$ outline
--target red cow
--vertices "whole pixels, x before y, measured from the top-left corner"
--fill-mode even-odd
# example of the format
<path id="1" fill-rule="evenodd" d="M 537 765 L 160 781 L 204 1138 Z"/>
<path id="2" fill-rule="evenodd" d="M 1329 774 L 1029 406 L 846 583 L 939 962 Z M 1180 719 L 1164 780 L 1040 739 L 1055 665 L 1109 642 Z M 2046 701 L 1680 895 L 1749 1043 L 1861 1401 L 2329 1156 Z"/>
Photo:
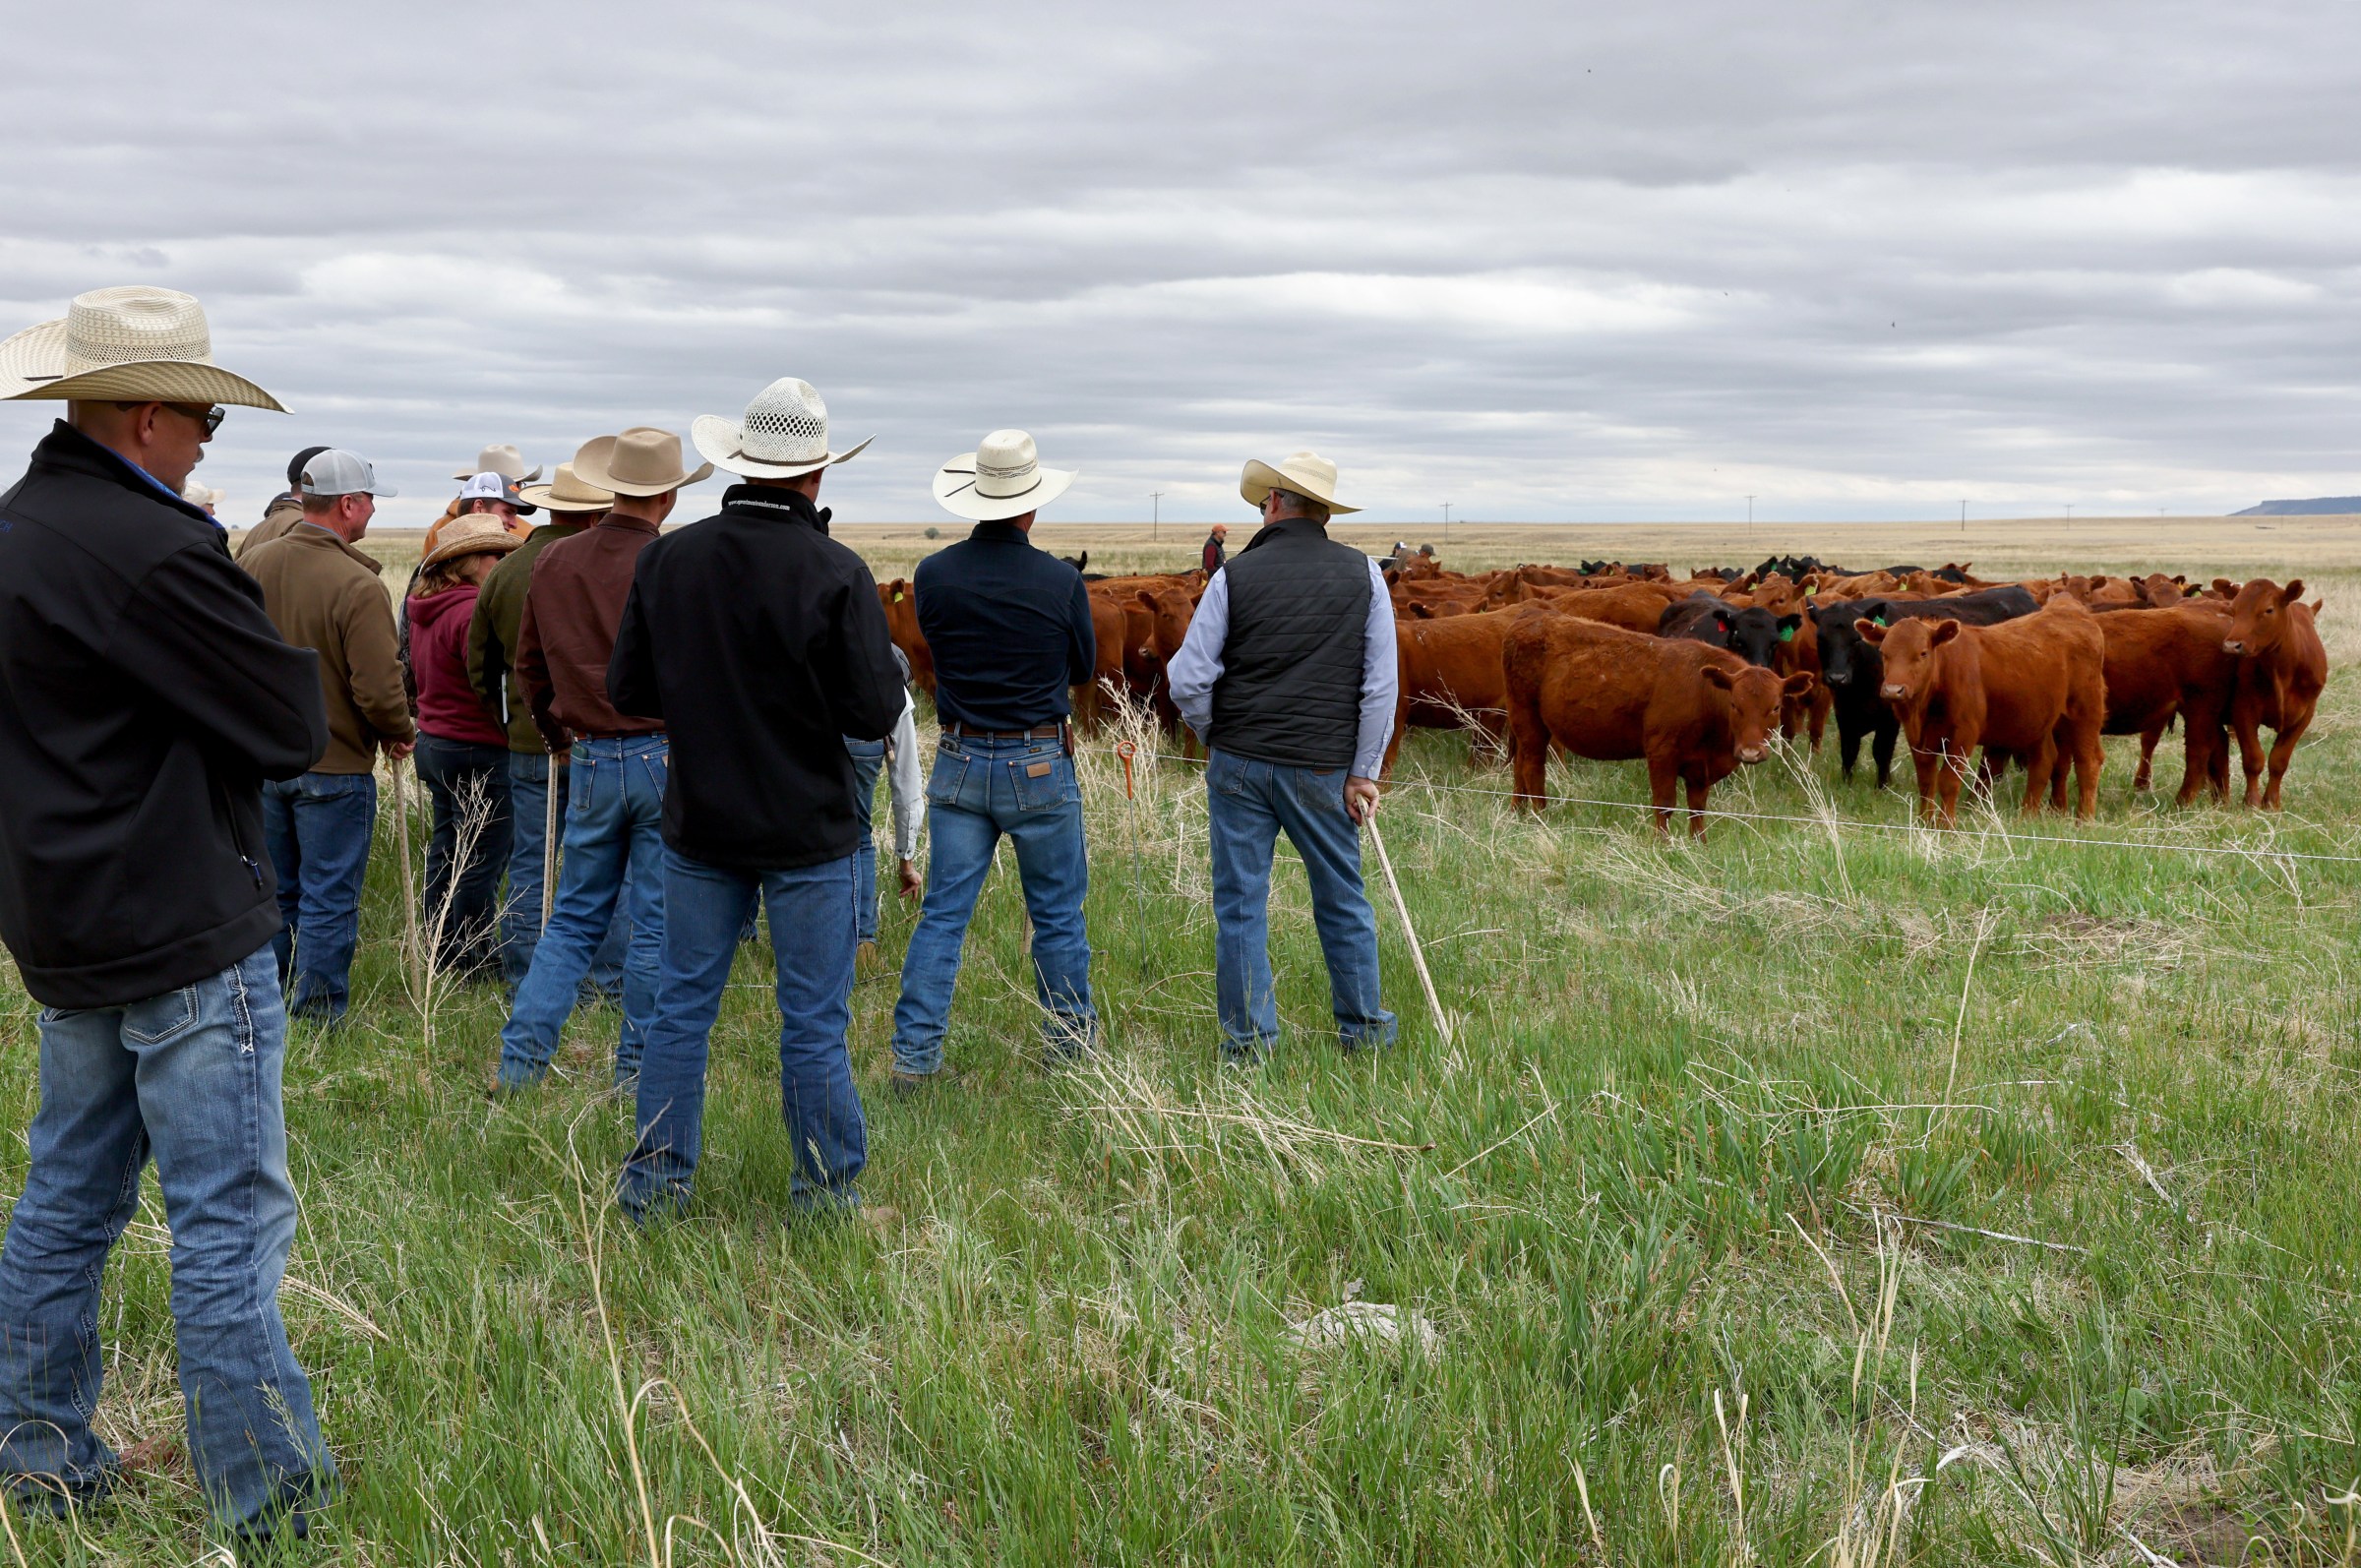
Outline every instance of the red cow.
<path id="1" fill-rule="evenodd" d="M 1498 750 L 1506 709 L 1502 646 L 1507 631 L 1528 612 L 1521 607 L 1427 621 L 1397 621 L 1397 638 L 1400 661 L 1400 696 L 1394 738 L 1387 751 L 1389 767 L 1408 726 L 1437 729 L 1472 728 L 1475 747 Z"/>
<path id="2" fill-rule="evenodd" d="M 2328 675 L 2327 655 L 2315 622 L 2316 607 L 2301 603 L 2304 584 L 2299 577 L 2282 587 L 2259 577 L 2236 589 L 2223 648 L 2240 661 L 2238 684 L 2231 704 L 2231 725 L 2237 735 L 2249 808 L 2281 809 L 2281 786 L 2295 748 L 2311 722 Z M 2268 755 L 2269 787 L 2261 784 L 2265 761 L 2259 730 L 2268 724 L 2275 734 Z"/>
<path id="3" fill-rule="evenodd" d="M 2071 762 L 2079 789 L 2078 819 L 2094 815 L 2103 752 L 2099 737 L 2105 713 L 2104 641 L 2097 619 L 2063 594 L 2040 613 L 1987 627 L 1914 617 L 1885 628 L 1866 618 L 1855 622 L 1856 633 L 1880 648 L 1883 665 L 1881 695 L 1896 713 L 1915 758 L 1921 814 L 1944 827 L 1956 825 L 1957 800 L 1971 752 L 1983 745 L 1987 768 L 2004 757 L 2023 761 L 2029 777 L 2022 810 L 2032 814 L 2054 782 L 2056 805 L 2064 806 L 2064 768 Z"/>
<path id="4" fill-rule="evenodd" d="M 886 620 L 890 638 L 910 662 L 914 682 L 933 699 L 936 690 L 936 673 L 929 647 L 920 632 L 916 613 L 914 587 L 908 579 L 896 578 L 877 586 Z"/>
<path id="5" fill-rule="evenodd" d="M 2215 609 L 2187 605 L 2163 609 L 2115 611 L 2097 617 L 2105 644 L 2106 734 L 2139 734 L 2142 754 L 2132 788 L 2139 793 L 2150 788 L 2153 754 L 2163 733 L 2177 717 L 2184 727 L 2185 766 L 2177 804 L 2188 806 L 2208 780 L 2213 780 L 2217 798 L 2226 794 L 2225 723 L 2237 663 L 2222 647 L 2226 619 Z"/>
<path id="6" fill-rule="evenodd" d="M 1544 597 L 1550 610 L 1637 633 L 1654 634 L 1667 606 L 1687 596 L 1684 590 L 1666 583 L 1633 582 L 1605 588 L 1543 589 L 1539 597 Z"/>
<path id="7" fill-rule="evenodd" d="M 1502 646 L 1515 790 L 1519 804 L 1538 811 L 1545 804 L 1545 762 L 1552 741 L 1576 755 L 1602 760 L 1646 760 L 1659 834 L 1666 833 L 1678 787 L 1685 784 L 1692 836 L 1703 837 L 1708 791 L 1740 764 L 1758 762 L 1768 755 L 1783 694 L 1802 694 L 1814 679 L 1804 673 L 1783 679 L 1726 651 L 1685 638 L 1663 639 L 1566 616 L 1530 612 L 1509 628 Z"/>

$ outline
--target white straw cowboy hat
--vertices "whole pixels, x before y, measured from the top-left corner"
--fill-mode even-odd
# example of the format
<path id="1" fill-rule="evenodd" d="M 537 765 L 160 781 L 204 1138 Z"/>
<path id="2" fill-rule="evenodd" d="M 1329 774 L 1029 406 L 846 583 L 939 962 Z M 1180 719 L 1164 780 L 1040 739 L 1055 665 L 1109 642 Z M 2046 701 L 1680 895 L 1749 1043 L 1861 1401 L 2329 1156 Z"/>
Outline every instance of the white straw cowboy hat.
<path id="1" fill-rule="evenodd" d="M 511 533 L 498 517 L 485 513 L 469 513 L 454 518 L 442 526 L 434 549 L 426 554 L 418 564 L 421 571 L 459 556 L 475 553 L 505 554 L 522 544 L 522 539 Z"/>
<path id="2" fill-rule="evenodd" d="M 542 473 L 541 466 L 537 464 L 527 468 L 516 446 L 509 444 L 487 445 L 482 449 L 474 465 L 454 473 L 452 478 L 464 480 L 482 472 L 495 472 L 514 482 L 521 484 L 539 480 Z"/>
<path id="3" fill-rule="evenodd" d="M 1020 430 L 998 430 L 985 437 L 976 451 L 953 457 L 939 469 L 934 480 L 935 499 L 955 515 L 975 521 L 1001 520 L 1030 513 L 1062 495 L 1077 475 L 1077 471 L 1049 469 L 1039 465 L 1034 438 Z"/>
<path id="4" fill-rule="evenodd" d="M 1306 497 L 1327 508 L 1333 513 L 1351 513 L 1361 509 L 1339 504 L 1334 498 L 1337 475 L 1336 464 L 1314 452 L 1303 450 L 1290 454 L 1274 466 L 1255 459 L 1245 463 L 1241 479 L 1241 494 L 1250 504 L 1259 508 L 1272 490 L 1283 490 Z"/>
<path id="5" fill-rule="evenodd" d="M 611 492 L 589 485 L 580 480 L 573 462 L 562 462 L 557 467 L 551 483 L 523 487 L 518 494 L 527 504 L 556 513 L 582 513 L 608 510 L 613 500 Z"/>
<path id="6" fill-rule="evenodd" d="M 692 472 L 685 468 L 678 435 L 653 427 L 633 427 L 616 436 L 598 437 L 578 450 L 573 465 L 577 479 L 618 496 L 640 497 L 656 496 L 708 478 L 714 469 L 709 461 Z"/>
<path id="7" fill-rule="evenodd" d="M 67 317 L 37 325 L 0 342 L 0 399 L 124 400 L 236 404 L 285 412 L 282 403 L 256 384 L 219 367 L 212 361 L 210 332 L 202 306 L 189 294 L 148 285 L 128 285 L 91 290 L 73 299 Z"/>
<path id="8" fill-rule="evenodd" d="M 756 395 L 738 421 L 703 414 L 693 421 L 692 440 L 699 453 L 721 468 L 746 478 L 794 478 L 847 460 L 863 452 L 875 438 L 868 438 L 840 452 L 830 451 L 827 409 L 818 392 L 808 383 L 793 377 L 776 380 Z"/>
<path id="9" fill-rule="evenodd" d="M 201 509 L 217 507 L 225 498 L 226 492 L 207 486 L 192 479 L 184 487 L 180 497 L 186 502 Z"/>

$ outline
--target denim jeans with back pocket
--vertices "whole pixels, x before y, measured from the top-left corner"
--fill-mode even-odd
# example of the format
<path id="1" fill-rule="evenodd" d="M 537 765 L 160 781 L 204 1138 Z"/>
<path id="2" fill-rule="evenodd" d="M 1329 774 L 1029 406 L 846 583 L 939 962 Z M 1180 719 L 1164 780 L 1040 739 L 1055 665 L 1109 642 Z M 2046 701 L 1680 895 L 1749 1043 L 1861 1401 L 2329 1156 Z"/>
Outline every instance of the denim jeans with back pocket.
<path id="1" fill-rule="evenodd" d="M 265 1534 L 333 1485 L 336 1470 L 321 1440 L 308 1380 L 290 1352 L 276 1298 L 298 1220 L 280 1099 L 285 1021 L 272 951 L 267 948 L 196 984 L 125 1006 L 42 1012 L 39 1022 L 40 1105 L 29 1130 L 30 1171 L 0 1245 L 0 1473 L 18 1480 L 19 1496 L 54 1507 L 94 1498 L 112 1484 L 117 1456 L 91 1430 L 104 1373 L 100 1283 L 109 1250 L 138 1209 L 143 1169 L 153 1158 L 170 1232 L 170 1287 L 192 1473 L 215 1525 L 232 1534 Z"/>
<path id="2" fill-rule="evenodd" d="M 1315 922 L 1329 976 L 1333 1014 L 1341 1043 L 1349 1050 L 1388 1045 L 1397 1037 L 1397 1019 L 1380 1005 L 1375 919 L 1362 882 L 1358 826 L 1346 812 L 1342 793 L 1349 770 L 1297 767 L 1246 758 L 1214 749 L 1207 771 L 1210 851 L 1216 931 L 1217 1005 L 1225 1052 L 1234 1058 L 1257 1056 L 1279 1038 L 1279 1021 L 1268 945 L 1268 899 L 1277 834 L 1284 829 L 1306 869 Z"/>
<path id="3" fill-rule="evenodd" d="M 272 941 L 290 1016 L 335 1022 L 349 1006 L 349 973 L 358 937 L 360 907 L 379 797 L 374 775 L 309 772 L 289 780 L 266 782 L 262 788 L 266 844 L 275 873 L 283 929 Z"/>
<path id="4" fill-rule="evenodd" d="M 999 740 L 944 734 L 938 747 L 929 786 L 931 850 L 924 902 L 905 956 L 892 1047 L 894 1070 L 917 1076 L 938 1070 L 967 929 L 1001 836 L 1010 839 L 1033 931 L 1033 959 L 1043 1037 L 1054 1057 L 1070 1055 L 1090 1045 L 1097 1031 L 1089 979 L 1091 953 L 1084 918 L 1088 872 L 1080 793 L 1071 758 L 1056 739 Z"/>

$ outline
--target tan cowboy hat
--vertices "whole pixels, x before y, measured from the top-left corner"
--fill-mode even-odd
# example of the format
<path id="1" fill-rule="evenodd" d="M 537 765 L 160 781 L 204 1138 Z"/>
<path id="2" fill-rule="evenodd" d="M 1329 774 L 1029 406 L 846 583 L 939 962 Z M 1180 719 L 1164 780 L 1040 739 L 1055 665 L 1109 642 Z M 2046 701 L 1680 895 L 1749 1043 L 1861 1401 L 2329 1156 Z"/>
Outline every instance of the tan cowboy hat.
<path id="1" fill-rule="evenodd" d="M 498 517 L 485 513 L 468 513 L 442 524 L 435 547 L 424 555 L 419 564 L 421 571 L 455 557 L 475 553 L 503 555 L 522 544 L 521 538 L 511 533 Z"/>
<path id="2" fill-rule="evenodd" d="M 186 502 L 201 509 L 216 508 L 225 498 L 227 492 L 207 486 L 192 479 L 184 487 L 180 497 Z"/>
<path id="3" fill-rule="evenodd" d="M 1333 498 L 1338 470 L 1333 462 L 1310 451 L 1298 451 L 1274 465 L 1251 459 L 1243 467 L 1241 496 L 1258 509 L 1272 490 L 1283 490 L 1303 496 L 1327 508 L 1333 513 L 1351 513 L 1361 509 L 1340 504 Z"/>
<path id="4" fill-rule="evenodd" d="M 698 452 L 725 470 L 748 478 L 792 478 L 851 459 L 872 443 L 874 436 L 840 452 L 830 451 L 828 413 L 819 392 L 808 383 L 793 377 L 776 380 L 756 395 L 739 421 L 706 415 L 693 421 L 692 439 Z"/>
<path id="5" fill-rule="evenodd" d="M 0 399 L 127 400 L 237 404 L 286 412 L 281 402 L 254 383 L 216 366 L 212 360 L 210 332 L 202 306 L 189 294 L 148 285 L 128 285 L 91 290 L 73 299 L 67 317 L 36 325 L 0 342 Z"/>
<path id="6" fill-rule="evenodd" d="M 509 443 L 484 446 L 474 466 L 454 473 L 453 478 L 462 480 L 468 479 L 481 472 L 495 472 L 515 483 L 522 484 L 538 480 L 543 472 L 539 464 L 526 468 L 518 448 Z"/>
<path id="7" fill-rule="evenodd" d="M 552 481 L 547 484 L 527 486 L 518 491 L 524 503 L 556 513 L 587 513 L 607 510 L 614 499 L 612 493 L 584 483 L 579 479 L 573 462 L 562 462 L 557 467 Z"/>
<path id="8" fill-rule="evenodd" d="M 654 427 L 633 427 L 616 436 L 601 437 L 584 444 L 575 454 L 574 467 L 578 480 L 618 495 L 637 498 L 659 495 L 708 478 L 714 469 L 709 461 L 692 472 L 684 466 L 679 436 Z"/>
<path id="9" fill-rule="evenodd" d="M 1020 516 L 1050 503 L 1065 492 L 1077 475 L 1076 471 L 1050 469 L 1039 464 L 1035 441 L 1027 432 L 1003 429 L 985 436 L 976 451 L 953 457 L 939 469 L 934 480 L 934 498 L 955 515 L 975 521 L 1000 520 Z"/>

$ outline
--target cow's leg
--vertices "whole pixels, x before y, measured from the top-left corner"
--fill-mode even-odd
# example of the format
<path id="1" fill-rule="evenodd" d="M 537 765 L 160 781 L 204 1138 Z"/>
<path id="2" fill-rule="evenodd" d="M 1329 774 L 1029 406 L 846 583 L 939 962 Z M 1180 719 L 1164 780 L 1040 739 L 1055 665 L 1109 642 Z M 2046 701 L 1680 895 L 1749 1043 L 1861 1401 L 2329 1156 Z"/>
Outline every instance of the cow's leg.
<path id="1" fill-rule="evenodd" d="M 2149 793 L 2152 787 L 2152 757 L 2169 723 L 2169 718 L 2145 727 L 2141 733 L 2140 758 L 2131 789 L 2137 794 Z"/>
<path id="2" fill-rule="evenodd" d="M 1915 744 L 1912 748 L 1912 759 L 1915 766 L 1919 814 L 1923 820 L 1932 823 L 1938 816 L 1936 778 L 1937 767 L 1942 758 L 1937 752 L 1919 749 Z"/>
<path id="3" fill-rule="evenodd" d="M 1815 754 L 1820 749 L 1827 720 L 1833 708 L 1834 697 L 1823 681 L 1815 684 L 1810 699 L 1808 736 L 1811 749 Z"/>
<path id="4" fill-rule="evenodd" d="M 1944 828 L 1956 827 L 1957 803 L 1966 778 L 1967 758 L 1964 754 L 1947 753 L 1942 757 L 1936 780 L 1938 796 L 1937 823 Z"/>
<path id="5" fill-rule="evenodd" d="M 2029 816 L 2039 813 L 2056 767 L 2057 750 L 2054 734 L 2047 734 L 2039 737 L 2031 750 L 2023 756 L 2027 775 L 2027 788 L 2021 804 L 2021 814 Z M 1986 757 L 1990 757 L 1990 749 L 1986 748 Z"/>
<path id="6" fill-rule="evenodd" d="M 1660 837 L 1668 836 L 1670 816 L 1675 807 L 1679 776 L 1676 764 L 1668 757 L 1661 760 L 1651 755 L 1648 762 L 1655 825 Z"/>
<path id="7" fill-rule="evenodd" d="M 1842 777 L 1849 783 L 1858 759 L 1862 737 L 1862 732 L 1847 725 L 1840 714 L 1838 726 L 1838 751 Z"/>
<path id="8" fill-rule="evenodd" d="M 2241 764 L 2246 784 L 2244 803 L 2249 810 L 2259 807 L 2261 799 L 2261 777 L 2267 761 L 2267 754 L 2261 740 L 2259 717 L 2250 711 L 2234 715 Z"/>
<path id="9" fill-rule="evenodd" d="M 2311 715 L 2307 714 L 2278 731 L 2269 756 L 2269 780 L 2262 802 L 2263 809 L 2272 811 L 2281 810 L 2281 787 L 2297 744 L 2310 723 Z"/>
<path id="10" fill-rule="evenodd" d="M 2093 721 L 2083 724 L 2073 738 L 2073 745 L 2078 793 L 2076 814 L 2078 821 L 2088 821 L 2095 816 L 2105 754 L 2099 724 Z"/>
<path id="11" fill-rule="evenodd" d="M 1691 770 L 1684 779 L 1689 816 L 1689 831 L 1693 839 L 1703 841 L 1706 836 L 1706 813 L 1711 781 L 1701 770 Z"/>
<path id="12" fill-rule="evenodd" d="M 1899 726 L 1894 721 L 1875 723 L 1872 734 L 1872 754 L 1877 770 L 1877 786 L 1882 791 L 1890 786 L 1893 760 L 1899 734 Z M 1921 794 L 1922 800 L 1926 793 L 1922 784 Z"/>
<path id="13" fill-rule="evenodd" d="M 1540 715 L 1538 701 L 1522 700 L 1512 696 L 1509 713 L 1510 756 L 1514 804 L 1536 812 L 1545 807 L 1545 773 L 1550 736 Z"/>

